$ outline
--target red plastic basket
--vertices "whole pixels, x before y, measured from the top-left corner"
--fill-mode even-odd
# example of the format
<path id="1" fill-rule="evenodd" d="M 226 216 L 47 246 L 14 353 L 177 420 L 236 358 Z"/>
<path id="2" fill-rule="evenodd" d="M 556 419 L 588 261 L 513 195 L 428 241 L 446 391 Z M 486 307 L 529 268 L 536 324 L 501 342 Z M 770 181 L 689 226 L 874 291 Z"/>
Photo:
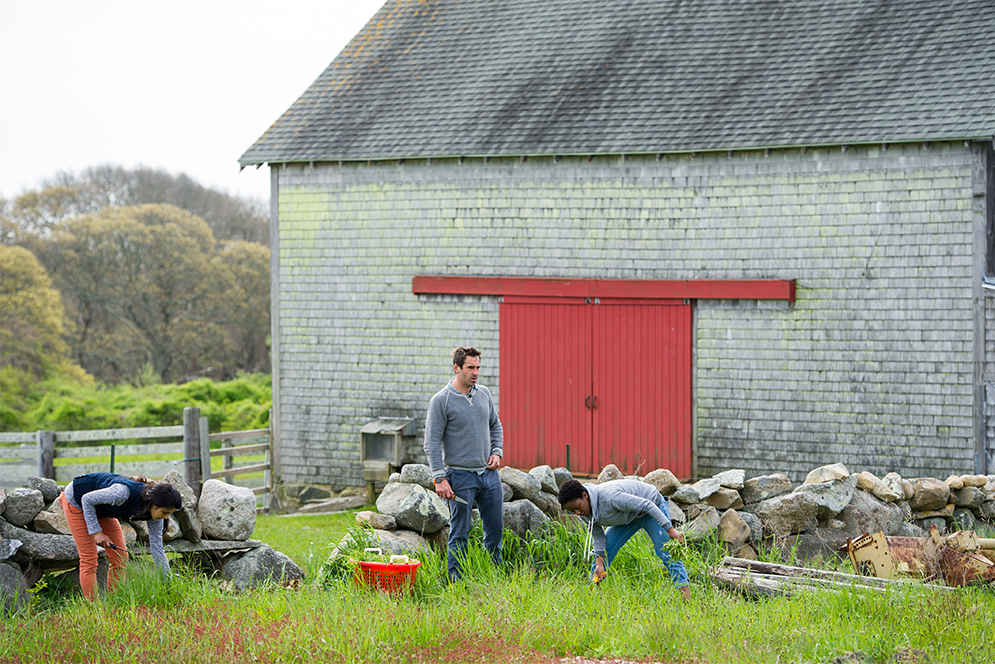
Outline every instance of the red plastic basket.
<path id="1" fill-rule="evenodd" d="M 392 556 L 392 561 L 396 558 L 404 558 L 404 562 L 378 562 L 356 561 L 355 580 L 358 585 L 364 585 L 373 587 L 393 593 L 401 593 L 412 589 L 417 573 L 417 569 L 421 563 L 417 560 L 408 560 L 406 556 Z"/>

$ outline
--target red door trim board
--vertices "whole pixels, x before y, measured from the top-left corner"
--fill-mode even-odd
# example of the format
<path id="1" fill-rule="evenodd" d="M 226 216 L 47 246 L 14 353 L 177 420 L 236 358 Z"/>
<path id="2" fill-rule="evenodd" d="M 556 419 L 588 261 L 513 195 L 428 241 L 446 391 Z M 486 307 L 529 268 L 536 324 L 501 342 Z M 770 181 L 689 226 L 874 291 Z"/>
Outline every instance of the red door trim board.
<path id="1" fill-rule="evenodd" d="M 477 276 L 447 276 L 415 275 L 412 280 L 413 294 L 444 294 L 549 297 L 677 298 L 684 299 L 751 299 L 795 301 L 796 280 L 712 280 L 708 279 L 676 280 L 578 279 L 531 277 Z"/>

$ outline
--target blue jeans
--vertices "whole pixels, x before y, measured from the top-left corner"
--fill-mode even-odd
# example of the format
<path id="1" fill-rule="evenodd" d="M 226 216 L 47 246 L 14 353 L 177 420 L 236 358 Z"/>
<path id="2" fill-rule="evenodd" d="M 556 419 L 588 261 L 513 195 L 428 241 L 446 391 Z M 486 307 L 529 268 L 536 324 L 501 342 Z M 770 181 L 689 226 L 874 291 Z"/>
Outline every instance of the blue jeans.
<path id="1" fill-rule="evenodd" d="M 675 585 L 680 587 L 689 585 L 689 577 L 683 562 L 673 560 L 662 546 L 671 538 L 652 517 L 647 514 L 635 520 L 628 524 L 608 527 L 605 532 L 606 538 L 606 561 L 605 568 L 607 569 L 622 547 L 640 528 L 646 531 L 651 540 L 656 554 L 667 569 Z M 669 504 L 665 500 L 659 507 L 669 517 Z M 594 569 L 592 564 L 592 575 Z"/>
<path id="2" fill-rule="evenodd" d="M 466 505 L 454 500 L 448 500 L 451 513 L 447 566 L 449 578 L 454 581 L 462 577 L 462 562 L 465 558 L 473 508 L 475 501 L 482 521 L 484 537 L 483 544 L 492 557 L 495 564 L 500 564 L 503 527 L 503 503 L 504 495 L 499 475 L 496 470 L 489 469 L 480 474 L 470 471 L 447 469 L 446 478 L 455 494 L 466 501 Z"/>

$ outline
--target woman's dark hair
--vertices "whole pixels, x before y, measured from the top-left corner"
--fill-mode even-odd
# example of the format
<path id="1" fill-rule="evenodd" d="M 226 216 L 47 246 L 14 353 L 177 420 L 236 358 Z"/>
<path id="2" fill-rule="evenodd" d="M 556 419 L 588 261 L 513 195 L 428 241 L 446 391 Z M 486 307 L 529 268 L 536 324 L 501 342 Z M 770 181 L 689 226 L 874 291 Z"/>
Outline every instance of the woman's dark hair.
<path id="1" fill-rule="evenodd" d="M 586 492 L 582 484 L 574 478 L 565 482 L 560 489 L 558 496 L 558 500 L 561 507 L 567 503 L 582 497 Z"/>
<path id="2" fill-rule="evenodd" d="M 135 518 L 146 521 L 150 516 L 152 507 L 182 509 L 183 503 L 182 496 L 175 486 L 167 482 L 154 482 L 143 476 L 133 476 L 128 478 L 145 483 L 145 487 L 142 492 L 142 508 Z M 163 529 L 163 535 L 169 528 L 169 516 L 164 518 Z"/>

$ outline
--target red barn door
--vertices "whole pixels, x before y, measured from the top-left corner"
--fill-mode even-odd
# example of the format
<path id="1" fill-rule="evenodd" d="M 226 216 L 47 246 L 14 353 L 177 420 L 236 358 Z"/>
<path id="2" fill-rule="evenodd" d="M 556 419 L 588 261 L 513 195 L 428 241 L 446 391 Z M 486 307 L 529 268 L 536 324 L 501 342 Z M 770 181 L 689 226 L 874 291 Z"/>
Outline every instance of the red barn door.
<path id="1" fill-rule="evenodd" d="M 576 474 L 595 474 L 607 463 L 614 463 L 625 473 L 645 472 L 657 468 L 668 468 L 681 478 L 691 476 L 691 308 L 680 300 L 657 300 L 505 297 L 500 308 L 501 379 L 501 417 L 505 432 L 505 464 L 526 469 L 539 465 L 566 466 Z"/>
<path id="2" fill-rule="evenodd" d="M 593 381 L 597 407 L 594 412 L 593 433 L 596 472 L 612 462 L 624 473 L 645 473 L 658 468 L 667 468 L 679 477 L 689 477 L 691 473 L 691 325 L 690 306 L 684 306 L 682 300 L 637 302 L 602 299 L 592 310 L 594 323 Z"/>
<path id="3" fill-rule="evenodd" d="M 590 403 L 592 383 L 590 358 L 592 351 L 590 308 L 583 298 L 516 298 L 506 297 L 500 307 L 500 369 L 501 391 L 500 415 L 505 435 L 504 464 L 526 469 L 545 464 L 555 467 L 567 466 L 567 448 L 569 444 L 571 467 L 592 467 L 592 410 L 585 406 L 585 399 Z"/>

